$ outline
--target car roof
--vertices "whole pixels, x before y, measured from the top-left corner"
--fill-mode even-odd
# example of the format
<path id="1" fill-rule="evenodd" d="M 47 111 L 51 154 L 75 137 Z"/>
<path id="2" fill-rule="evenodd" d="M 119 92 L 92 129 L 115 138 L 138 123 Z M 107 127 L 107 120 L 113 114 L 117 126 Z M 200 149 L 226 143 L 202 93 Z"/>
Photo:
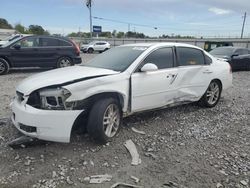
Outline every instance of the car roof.
<path id="1" fill-rule="evenodd" d="M 23 36 L 23 38 L 28 37 L 39 37 L 43 38 L 44 37 L 48 38 L 61 39 L 66 40 L 70 42 L 71 42 L 71 39 L 70 39 L 66 37 L 57 36 L 45 35 L 32 35 L 30 36 Z"/>
<path id="2" fill-rule="evenodd" d="M 220 48 L 227 49 L 234 49 L 232 50 L 241 49 L 248 49 L 243 47 L 227 46 L 223 46 L 221 47 L 214 48 L 216 49 Z"/>
<path id="3" fill-rule="evenodd" d="M 161 47 L 166 46 L 173 47 L 171 46 L 182 47 L 189 47 L 193 48 L 202 49 L 196 46 L 184 43 L 168 42 L 159 42 L 157 43 L 142 43 L 126 44 L 121 46 L 133 46 L 137 47 L 135 46 L 150 47 Z"/>

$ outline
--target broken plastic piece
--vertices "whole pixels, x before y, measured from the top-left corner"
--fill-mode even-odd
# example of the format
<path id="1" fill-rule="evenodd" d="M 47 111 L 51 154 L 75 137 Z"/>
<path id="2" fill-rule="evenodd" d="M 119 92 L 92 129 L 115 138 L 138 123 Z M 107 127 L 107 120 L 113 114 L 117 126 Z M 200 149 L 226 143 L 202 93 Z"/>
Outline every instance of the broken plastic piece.
<path id="1" fill-rule="evenodd" d="M 90 176 L 90 178 L 89 183 L 92 184 L 99 184 L 104 182 L 111 181 L 112 177 L 111 175 L 105 174 L 103 175 L 96 175 Z"/>
<path id="2" fill-rule="evenodd" d="M 141 186 L 139 186 L 125 183 L 119 182 L 114 184 L 110 187 L 113 188 L 119 188 L 121 186 L 122 187 L 135 188 L 144 188 Z"/>
<path id="3" fill-rule="evenodd" d="M 143 131 L 141 131 L 133 127 L 131 129 L 133 130 L 131 131 L 144 135 L 147 134 Z"/>
<path id="4" fill-rule="evenodd" d="M 138 152 L 135 145 L 132 140 L 127 140 L 124 145 L 130 153 L 132 158 L 132 160 L 131 164 L 133 165 L 137 165 L 141 164 L 141 160 Z"/>
<path id="5" fill-rule="evenodd" d="M 135 183 L 137 183 L 141 180 L 140 179 L 134 176 L 131 176 L 129 177 L 135 181 Z"/>

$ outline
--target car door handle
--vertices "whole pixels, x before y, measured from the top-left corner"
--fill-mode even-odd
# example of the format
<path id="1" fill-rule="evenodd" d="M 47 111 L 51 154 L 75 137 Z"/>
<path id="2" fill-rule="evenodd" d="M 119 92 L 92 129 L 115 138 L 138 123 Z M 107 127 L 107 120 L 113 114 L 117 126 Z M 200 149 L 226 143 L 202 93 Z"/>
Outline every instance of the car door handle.
<path id="1" fill-rule="evenodd" d="M 204 71 L 203 72 L 203 73 L 208 74 L 214 73 L 210 70 L 206 70 Z"/>
<path id="2" fill-rule="evenodd" d="M 168 78 L 173 78 L 177 75 L 175 74 L 169 74 L 165 77 Z"/>

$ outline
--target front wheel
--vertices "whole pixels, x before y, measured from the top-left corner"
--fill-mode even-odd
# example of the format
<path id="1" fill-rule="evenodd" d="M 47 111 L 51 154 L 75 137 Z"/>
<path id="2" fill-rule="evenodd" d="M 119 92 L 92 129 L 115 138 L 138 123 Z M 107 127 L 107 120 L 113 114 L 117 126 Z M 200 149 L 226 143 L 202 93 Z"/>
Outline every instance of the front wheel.
<path id="1" fill-rule="evenodd" d="M 205 93 L 202 97 L 199 102 L 200 105 L 211 108 L 212 107 L 213 107 L 217 104 L 219 100 L 221 95 L 222 87 L 219 81 L 214 80 L 209 84 L 208 88 Z"/>
<path id="2" fill-rule="evenodd" d="M 67 57 L 62 57 L 58 59 L 57 64 L 57 68 L 61 68 L 66 67 L 74 65 L 73 64 L 71 59 Z"/>
<path id="3" fill-rule="evenodd" d="M 122 119 L 121 110 L 120 106 L 117 100 L 116 100 L 112 98 L 107 98 L 98 101 L 95 103 L 90 111 L 88 121 L 87 128 L 89 135 L 95 139 L 96 140 L 102 143 L 105 143 L 112 139 L 118 132 L 120 128 Z"/>
<path id="4" fill-rule="evenodd" d="M 93 53 L 94 51 L 94 49 L 92 48 L 90 48 L 86 51 L 89 53 Z"/>
<path id="5" fill-rule="evenodd" d="M 9 65 L 7 61 L 5 59 L 1 58 L 0 59 L 0 75 L 3 75 L 8 73 L 9 69 Z"/>

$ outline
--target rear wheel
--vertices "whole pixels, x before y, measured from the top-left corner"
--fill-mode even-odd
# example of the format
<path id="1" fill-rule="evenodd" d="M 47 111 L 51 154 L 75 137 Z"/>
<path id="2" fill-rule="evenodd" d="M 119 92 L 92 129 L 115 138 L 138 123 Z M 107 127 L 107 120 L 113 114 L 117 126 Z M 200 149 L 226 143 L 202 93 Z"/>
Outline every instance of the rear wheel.
<path id="1" fill-rule="evenodd" d="M 218 102 L 220 98 L 221 94 L 222 87 L 219 81 L 214 80 L 209 84 L 208 88 L 205 93 L 202 97 L 199 102 L 200 105 L 211 108 L 212 107 L 214 107 Z"/>
<path id="2" fill-rule="evenodd" d="M 5 59 L 1 58 L 0 59 L 0 75 L 3 75 L 8 73 L 9 71 L 9 65 L 7 61 Z"/>
<path id="3" fill-rule="evenodd" d="M 89 115 L 87 128 L 89 135 L 95 139 L 96 140 L 102 143 L 105 143 L 112 139 L 118 132 L 120 128 L 122 119 L 121 110 L 118 101 L 112 98 L 107 98 L 98 101 L 95 103 L 90 111 Z"/>
<path id="4" fill-rule="evenodd" d="M 67 57 L 62 57 L 58 59 L 57 64 L 57 68 L 61 68 L 66 67 L 74 65 L 73 64 L 71 59 Z"/>

